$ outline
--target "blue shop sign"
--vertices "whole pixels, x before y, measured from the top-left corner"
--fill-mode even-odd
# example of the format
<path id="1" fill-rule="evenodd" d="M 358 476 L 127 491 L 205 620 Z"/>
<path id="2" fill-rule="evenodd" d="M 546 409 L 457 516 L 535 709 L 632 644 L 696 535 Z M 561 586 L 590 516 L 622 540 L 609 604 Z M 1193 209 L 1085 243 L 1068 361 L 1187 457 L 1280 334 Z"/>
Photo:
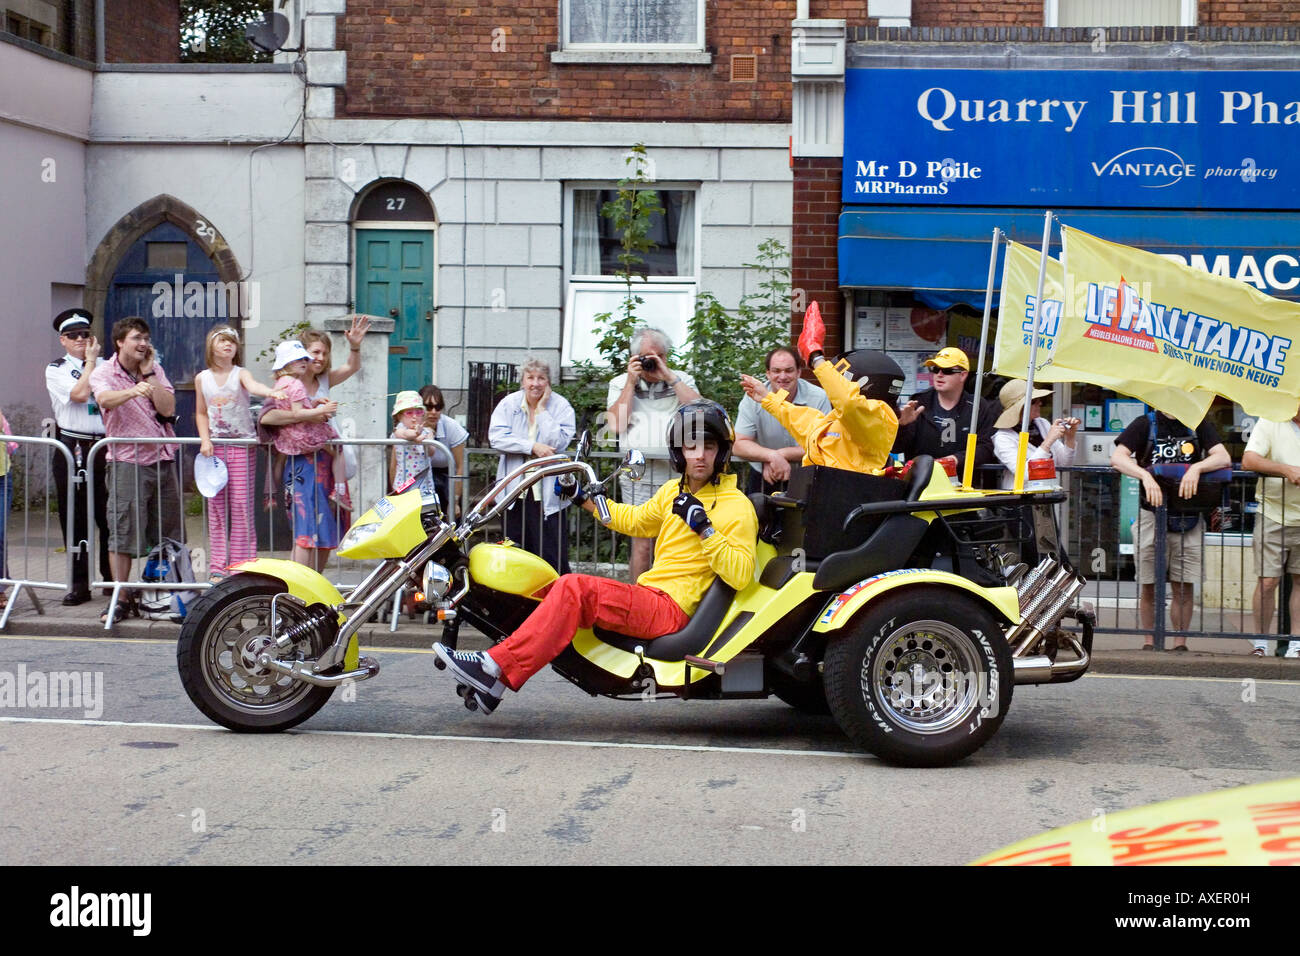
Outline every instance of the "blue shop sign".
<path id="1" fill-rule="evenodd" d="M 1068 206 L 1233 209 L 1300 209 L 1300 72 L 1274 71 L 1179 72 L 1175 71 L 929 70 L 848 69 L 846 75 L 843 202 L 856 204 Z"/>

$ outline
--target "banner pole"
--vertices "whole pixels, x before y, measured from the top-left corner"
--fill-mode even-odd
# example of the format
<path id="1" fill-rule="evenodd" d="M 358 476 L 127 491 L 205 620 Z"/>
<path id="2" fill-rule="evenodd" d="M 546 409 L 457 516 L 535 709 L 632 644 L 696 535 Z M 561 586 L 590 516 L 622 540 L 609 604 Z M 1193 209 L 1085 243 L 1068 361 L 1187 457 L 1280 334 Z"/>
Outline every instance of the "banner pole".
<path id="1" fill-rule="evenodd" d="M 1028 441 L 1028 434 L 1037 348 L 1041 326 L 1042 302 L 1048 252 L 1053 215 L 1052 210 L 1046 210 L 1045 214 L 1033 320 L 1031 327 L 1031 338 L 1025 395 L 1022 413 L 1021 429 L 1014 486 L 1014 491 L 1021 492 L 1024 486 Z"/>
<path id="2" fill-rule="evenodd" d="M 967 438 L 965 460 L 963 471 L 963 486 L 968 489 L 973 488 L 974 459 L 977 440 L 978 418 L 982 402 L 983 361 L 985 357 L 998 249 L 1002 233 L 999 227 L 994 227 L 993 231 L 979 349 L 977 355 L 977 370 L 970 425 Z"/>

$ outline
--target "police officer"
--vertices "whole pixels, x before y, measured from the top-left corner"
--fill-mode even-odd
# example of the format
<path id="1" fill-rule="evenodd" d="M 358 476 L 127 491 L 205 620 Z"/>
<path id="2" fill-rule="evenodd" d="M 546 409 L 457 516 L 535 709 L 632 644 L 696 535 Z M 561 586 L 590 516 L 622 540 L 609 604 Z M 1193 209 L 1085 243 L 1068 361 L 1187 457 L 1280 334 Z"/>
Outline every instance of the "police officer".
<path id="1" fill-rule="evenodd" d="M 59 504 L 59 520 L 68 548 L 74 549 L 88 539 L 86 513 L 85 470 L 91 446 L 105 436 L 105 426 L 91 392 L 89 379 L 102 350 L 91 331 L 92 316 L 87 310 L 69 308 L 54 318 L 53 325 L 67 354 L 50 364 L 46 371 L 46 382 L 56 422 L 56 437 L 71 453 L 76 471 L 73 494 L 71 528 L 65 512 L 68 488 L 67 465 L 62 455 L 54 455 L 53 469 Z M 101 457 L 94 472 L 95 511 L 100 557 L 101 580 L 112 580 L 108 549 L 106 465 Z M 72 590 L 61 599 L 64 605 L 75 606 L 91 599 L 88 553 L 82 550 L 73 553 Z"/>

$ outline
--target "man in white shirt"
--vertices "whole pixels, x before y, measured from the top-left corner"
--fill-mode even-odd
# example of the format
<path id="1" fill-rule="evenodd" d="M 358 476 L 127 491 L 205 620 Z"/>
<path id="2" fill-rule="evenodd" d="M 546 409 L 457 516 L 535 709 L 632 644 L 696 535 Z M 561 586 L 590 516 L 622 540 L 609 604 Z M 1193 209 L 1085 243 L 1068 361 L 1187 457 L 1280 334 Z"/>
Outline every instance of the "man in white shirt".
<path id="1" fill-rule="evenodd" d="M 105 435 L 104 422 L 91 393 L 90 376 L 99 359 L 101 347 L 91 330 L 93 317 L 86 309 L 68 309 L 53 318 L 53 325 L 66 354 L 47 366 L 45 377 L 56 425 L 56 437 L 71 453 L 75 473 L 72 477 L 73 493 L 71 516 L 67 515 L 68 467 L 62 455 L 54 455 L 52 468 L 59 501 L 58 517 L 66 545 L 73 553 L 71 589 L 62 599 L 65 606 L 81 605 L 91 599 L 88 552 L 79 548 L 79 542 L 88 541 L 85 467 L 91 446 Z M 97 529 L 101 580 L 112 580 L 108 554 L 106 459 L 101 455 L 94 474 L 95 516 Z"/>
<path id="2" fill-rule="evenodd" d="M 1242 468 L 1261 474 L 1256 493 L 1259 509 L 1253 534 L 1256 572 L 1259 576 L 1252 603 L 1256 633 L 1268 633 L 1271 627 L 1277 588 L 1284 570 L 1292 576 L 1290 611 L 1293 628 L 1300 619 L 1300 412 L 1299 408 L 1296 417 L 1283 423 L 1259 418 L 1252 430 L 1242 458 Z M 1289 644 L 1285 652 L 1287 658 L 1300 658 L 1300 641 L 1279 641 L 1279 645 Z M 1252 654 L 1263 658 L 1267 652 L 1267 640 L 1255 639 Z"/>
<path id="3" fill-rule="evenodd" d="M 691 375 L 673 371 L 666 362 L 672 344 L 667 335 L 659 329 L 641 327 L 634 331 L 631 340 L 631 357 L 627 371 L 611 380 L 608 393 L 607 427 L 618 435 L 622 449 L 636 448 L 646 456 L 647 468 L 639 483 L 620 476 L 621 497 L 625 504 L 636 506 L 646 503 L 666 480 L 675 474 L 668 461 L 666 438 L 667 429 L 678 406 L 700 398 Z M 633 583 L 653 562 L 653 539 L 632 538 L 630 569 Z"/>

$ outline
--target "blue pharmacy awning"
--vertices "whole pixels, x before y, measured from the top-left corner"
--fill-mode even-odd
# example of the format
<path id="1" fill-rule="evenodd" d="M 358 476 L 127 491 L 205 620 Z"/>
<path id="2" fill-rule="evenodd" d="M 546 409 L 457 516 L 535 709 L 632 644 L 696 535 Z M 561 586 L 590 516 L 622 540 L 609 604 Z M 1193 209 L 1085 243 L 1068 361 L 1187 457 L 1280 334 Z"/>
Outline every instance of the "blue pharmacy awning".
<path id="1" fill-rule="evenodd" d="M 981 309 L 983 305 L 992 231 L 996 225 L 1011 239 L 1038 249 L 1042 239 L 1043 209 L 1000 207 L 882 207 L 844 206 L 839 221 L 838 247 L 839 285 L 845 288 L 914 290 L 925 303 L 940 309 L 962 302 Z M 1055 211 L 1060 221 L 1108 240 L 1180 257 L 1184 264 L 1247 281 L 1269 295 L 1300 301 L 1300 215 L 1289 213 L 1158 210 L 1066 209 Z M 1059 230 L 1053 229 L 1052 255 L 1059 255 Z M 1000 254 L 995 279 L 995 306 L 1002 267 Z"/>

